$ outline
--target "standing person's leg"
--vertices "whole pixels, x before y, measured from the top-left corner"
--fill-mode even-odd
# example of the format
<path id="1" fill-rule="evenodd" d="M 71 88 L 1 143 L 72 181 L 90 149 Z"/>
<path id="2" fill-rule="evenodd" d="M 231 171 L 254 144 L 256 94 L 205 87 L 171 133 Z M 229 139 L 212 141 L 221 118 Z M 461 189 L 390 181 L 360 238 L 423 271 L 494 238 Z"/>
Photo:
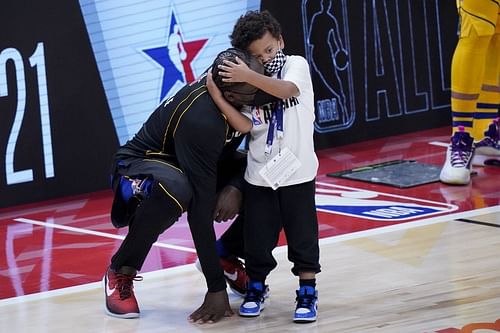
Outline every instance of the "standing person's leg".
<path id="1" fill-rule="evenodd" d="M 280 194 L 280 199 L 283 224 L 288 246 L 288 258 L 294 265 L 292 268 L 292 273 L 299 277 L 299 288 L 296 292 L 297 296 L 297 302 L 294 317 L 294 322 L 312 322 L 316 320 L 317 316 L 317 302 L 318 294 L 316 290 L 316 273 L 320 273 L 318 234 L 318 225 L 315 201 L 315 180 L 309 182 L 282 188 Z"/>
<path id="2" fill-rule="evenodd" d="M 499 126 L 498 111 L 500 107 L 500 13 L 499 11 L 496 24 L 496 33 L 492 38 L 487 52 L 485 72 L 484 78 L 477 106 L 477 112 L 474 117 L 473 126 L 473 135 L 475 142 L 475 155 L 473 159 L 473 165 L 477 165 L 481 166 L 489 164 L 500 163 Z"/>
<path id="3" fill-rule="evenodd" d="M 485 70 L 487 51 L 492 37 L 495 32 L 495 25 L 497 18 L 498 7 L 495 2 L 484 0 L 462 0 L 459 9 L 461 22 L 460 35 L 452 60 L 451 89 L 451 104 L 453 132 L 447 152 L 446 159 L 440 175 L 440 180 L 445 183 L 460 185 L 468 184 L 470 180 L 470 168 L 474 150 L 472 134 L 473 117 L 477 109 L 477 105 Z"/>
<path id="4" fill-rule="evenodd" d="M 246 268 L 249 280 L 246 296 L 239 310 L 240 315 L 253 317 L 258 316 L 265 305 L 265 300 L 267 296 L 267 288 L 265 281 L 269 273 L 276 267 L 277 263 L 272 254 L 272 250 L 276 247 L 279 237 L 282 224 L 278 199 L 278 194 L 279 190 L 275 191 L 270 188 L 251 185 L 247 184 L 245 191 L 245 200 L 244 207 L 245 217 L 244 232 L 245 248 Z"/>

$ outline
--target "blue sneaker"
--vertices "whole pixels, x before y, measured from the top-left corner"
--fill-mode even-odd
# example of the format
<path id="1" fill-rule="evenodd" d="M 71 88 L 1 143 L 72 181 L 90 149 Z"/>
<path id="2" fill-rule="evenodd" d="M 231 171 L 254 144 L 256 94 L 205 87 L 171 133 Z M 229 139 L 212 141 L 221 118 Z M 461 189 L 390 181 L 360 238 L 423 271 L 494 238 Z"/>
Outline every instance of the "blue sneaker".
<path id="1" fill-rule="evenodd" d="M 262 282 L 258 281 L 249 281 L 247 291 L 244 300 L 241 305 L 239 311 L 240 316 L 249 317 L 254 317 L 259 316 L 261 311 L 265 308 L 265 301 L 268 296 L 268 289 L 266 285 Z"/>
<path id="2" fill-rule="evenodd" d="M 318 293 L 314 287 L 308 286 L 303 286 L 298 290 L 296 292 L 297 295 L 296 300 L 297 306 L 294 315 L 294 322 L 299 323 L 307 323 L 316 321 L 317 316 L 318 304 L 317 305 L 318 297 Z"/>

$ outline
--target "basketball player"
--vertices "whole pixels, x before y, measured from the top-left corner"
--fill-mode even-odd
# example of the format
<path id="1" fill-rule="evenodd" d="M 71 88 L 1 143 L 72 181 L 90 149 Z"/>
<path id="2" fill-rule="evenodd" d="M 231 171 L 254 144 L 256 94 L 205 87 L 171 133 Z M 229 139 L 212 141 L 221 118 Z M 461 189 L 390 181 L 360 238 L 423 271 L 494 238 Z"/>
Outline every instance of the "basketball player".
<path id="1" fill-rule="evenodd" d="M 192 235 L 208 287 L 203 304 L 188 317 L 191 322 L 216 322 L 224 316 L 231 315 L 223 272 L 216 253 L 213 217 L 216 198 L 218 164 L 231 157 L 241 141 L 212 100 L 206 89 L 206 77 L 184 87 L 155 110 L 136 135 L 118 150 L 114 157 L 115 161 L 112 181 L 115 194 L 111 214 L 112 223 L 117 227 L 129 226 L 128 234 L 118 250 L 113 256 L 109 267 L 104 277 L 106 304 L 106 311 L 109 315 L 122 318 L 134 318 L 139 316 L 140 311 L 133 289 L 133 282 L 143 280 L 137 274 L 153 244 L 161 233 L 168 229 L 186 210 Z M 252 102 L 257 89 L 245 83 L 221 83 L 219 87 L 227 100 L 236 108 Z M 218 55 L 214 62 L 214 69 L 225 60 L 243 59 L 248 66 L 259 73 L 263 73 L 262 65 L 246 53 L 236 49 L 228 49 Z M 215 210 L 224 216 L 224 201 Z"/>
<path id="2" fill-rule="evenodd" d="M 446 159 L 440 175 L 441 182 L 449 184 L 464 185 L 470 183 L 470 172 L 471 164 L 482 165 L 493 163 L 500 160 L 498 113 L 500 99 L 500 0 L 457 0 L 457 5 L 460 18 L 460 37 L 453 56 L 451 81 L 452 85 L 451 100 L 453 134 L 447 152 Z"/>

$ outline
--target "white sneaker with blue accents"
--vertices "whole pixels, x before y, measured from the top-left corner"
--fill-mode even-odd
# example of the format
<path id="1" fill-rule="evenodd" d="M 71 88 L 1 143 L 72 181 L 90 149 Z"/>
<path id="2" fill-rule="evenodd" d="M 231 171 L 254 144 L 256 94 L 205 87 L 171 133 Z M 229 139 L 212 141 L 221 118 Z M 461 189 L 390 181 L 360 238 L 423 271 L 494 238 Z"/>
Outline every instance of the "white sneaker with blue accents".
<path id="1" fill-rule="evenodd" d="M 265 308 L 266 300 L 268 297 L 268 286 L 264 285 L 264 283 L 259 281 L 249 281 L 246 293 L 244 300 L 241 305 L 239 311 L 240 316 L 249 317 L 254 317 L 259 316 L 261 311 Z"/>
<path id="2" fill-rule="evenodd" d="M 293 320 L 297 323 L 307 323 L 316 321 L 317 317 L 318 307 L 318 293 L 314 287 L 308 286 L 301 286 L 296 292 L 297 295 L 296 300 L 297 305 L 295 311 Z"/>

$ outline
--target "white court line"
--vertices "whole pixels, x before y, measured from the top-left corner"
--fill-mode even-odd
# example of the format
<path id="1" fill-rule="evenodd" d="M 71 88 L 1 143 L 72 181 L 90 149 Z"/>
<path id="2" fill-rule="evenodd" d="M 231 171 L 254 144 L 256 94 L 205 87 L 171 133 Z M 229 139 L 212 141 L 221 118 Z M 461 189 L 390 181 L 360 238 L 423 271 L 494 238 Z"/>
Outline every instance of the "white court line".
<path id="1" fill-rule="evenodd" d="M 443 147 L 448 147 L 449 145 L 449 143 L 446 143 L 437 141 L 433 141 L 428 143 L 431 145 L 433 145 Z"/>
<path id="2" fill-rule="evenodd" d="M 14 221 L 36 225 L 51 228 L 60 229 L 73 232 L 86 234 L 103 237 L 124 240 L 125 236 L 107 233 L 80 228 L 43 222 L 30 219 L 22 218 L 15 218 Z M 196 253 L 196 249 L 187 247 L 163 243 L 159 242 L 154 242 L 153 246 L 172 249 L 192 253 Z"/>
<path id="3" fill-rule="evenodd" d="M 401 223 L 393 225 L 340 235 L 320 239 L 320 246 L 339 242 L 382 234 L 390 232 L 415 228 L 423 226 L 446 222 L 453 220 L 500 212 L 500 205 L 462 212 L 434 217 L 417 221 Z M 53 290 L 45 292 L 9 298 L 0 300 L 0 306 L 6 306 L 23 302 L 36 301 L 52 297 L 101 288 L 101 282 L 92 283 L 71 287 Z M 191 271 L 195 269 L 194 263 L 140 274 L 144 277 L 150 278 L 160 276 L 164 277 L 170 272 L 176 272 Z M 280 253 L 287 250 L 286 245 L 275 248 L 274 253 Z"/>
<path id="4" fill-rule="evenodd" d="M 50 298 L 60 296 L 83 292 L 98 289 L 103 287 L 103 281 L 89 283 L 81 285 L 57 289 L 39 293 L 20 296 L 0 300 L 0 307 L 27 302 L 32 302 Z M 188 264 L 186 265 L 178 266 L 151 272 L 141 273 L 140 275 L 146 278 L 165 277 L 165 273 L 176 272 L 188 272 L 196 269 L 194 264 Z"/>

